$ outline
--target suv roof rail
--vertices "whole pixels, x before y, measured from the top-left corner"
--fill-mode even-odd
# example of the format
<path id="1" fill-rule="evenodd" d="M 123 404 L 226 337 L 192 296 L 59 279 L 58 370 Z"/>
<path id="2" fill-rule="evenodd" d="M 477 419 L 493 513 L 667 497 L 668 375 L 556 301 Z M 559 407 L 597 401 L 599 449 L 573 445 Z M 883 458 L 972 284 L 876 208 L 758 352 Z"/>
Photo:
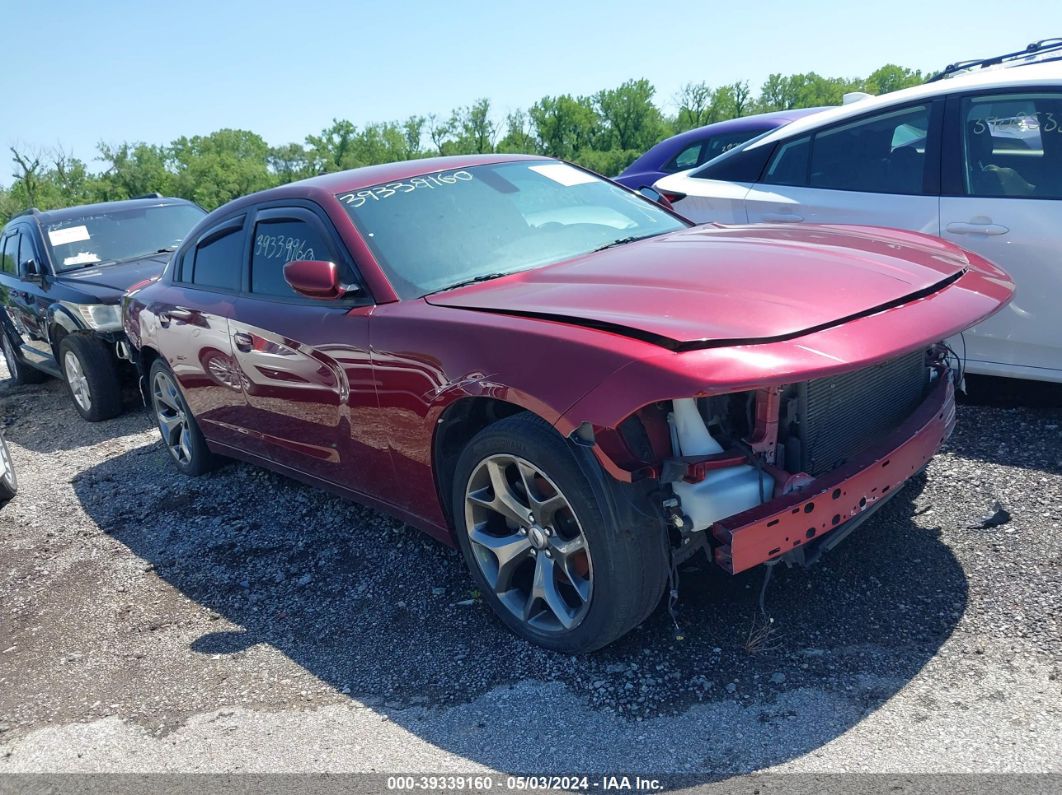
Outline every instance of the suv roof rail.
<path id="1" fill-rule="evenodd" d="M 156 191 L 146 193 L 130 197 L 132 199 L 143 199 L 160 198 L 164 198 L 162 194 Z"/>
<path id="2" fill-rule="evenodd" d="M 1049 38 L 1030 43 L 1025 49 L 984 59 L 975 59 L 957 62 L 949 65 L 943 70 L 927 79 L 926 83 L 934 82 L 968 70 L 984 68 L 995 66 L 1017 66 L 1027 63 L 1062 60 L 1062 38 Z M 1042 57 L 1053 53 L 1053 57 L 1046 58 Z"/>

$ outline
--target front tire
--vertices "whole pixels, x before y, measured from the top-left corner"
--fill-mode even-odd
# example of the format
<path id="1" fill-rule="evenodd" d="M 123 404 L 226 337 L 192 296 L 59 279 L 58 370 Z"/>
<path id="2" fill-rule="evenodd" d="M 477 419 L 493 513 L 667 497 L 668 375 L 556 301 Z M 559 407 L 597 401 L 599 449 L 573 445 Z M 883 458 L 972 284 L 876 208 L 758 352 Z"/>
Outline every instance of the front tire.
<path id="1" fill-rule="evenodd" d="M 4 437 L 0 434 L 0 506 L 4 505 L 16 495 L 18 486 L 17 478 L 8 446 Z"/>
<path id="2" fill-rule="evenodd" d="M 217 467 L 219 460 L 209 449 L 201 431 L 186 403 L 173 374 L 163 359 L 157 358 L 150 367 L 149 380 L 152 409 L 167 452 L 179 471 L 190 476 L 199 476 Z"/>
<path id="3" fill-rule="evenodd" d="M 59 345 L 59 363 L 76 409 L 85 420 L 95 422 L 110 419 L 119 415 L 122 411 L 121 385 L 116 361 L 102 340 L 82 334 L 70 334 L 62 339 Z"/>
<path id="4" fill-rule="evenodd" d="M 8 333 L 0 327 L 0 333 L 3 337 L 3 351 L 11 380 L 17 385 L 37 384 L 43 382 L 48 376 L 24 362 L 17 353 Z"/>
<path id="5" fill-rule="evenodd" d="M 626 634 L 650 614 L 662 595 L 668 568 L 665 534 L 611 526 L 587 478 L 562 437 L 543 420 L 527 413 L 499 420 L 476 435 L 458 457 L 453 497 L 457 542 L 481 592 L 503 623 L 518 635 L 548 649 L 575 654 L 596 650 Z"/>

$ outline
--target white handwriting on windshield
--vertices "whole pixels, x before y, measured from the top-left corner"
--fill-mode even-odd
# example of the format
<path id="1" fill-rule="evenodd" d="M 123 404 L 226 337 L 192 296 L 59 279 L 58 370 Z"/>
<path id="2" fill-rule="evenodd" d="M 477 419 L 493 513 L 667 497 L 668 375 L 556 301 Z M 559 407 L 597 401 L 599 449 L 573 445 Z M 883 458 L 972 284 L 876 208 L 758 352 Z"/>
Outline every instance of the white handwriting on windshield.
<path id="1" fill-rule="evenodd" d="M 474 178 L 472 174 L 463 170 L 448 173 L 444 172 L 412 178 L 407 181 L 394 182 L 372 188 L 338 195 L 338 199 L 345 204 L 353 208 L 358 208 L 364 205 L 369 200 L 379 201 L 388 199 L 394 196 L 412 192 L 418 189 L 428 188 L 433 189 L 470 181 Z"/>

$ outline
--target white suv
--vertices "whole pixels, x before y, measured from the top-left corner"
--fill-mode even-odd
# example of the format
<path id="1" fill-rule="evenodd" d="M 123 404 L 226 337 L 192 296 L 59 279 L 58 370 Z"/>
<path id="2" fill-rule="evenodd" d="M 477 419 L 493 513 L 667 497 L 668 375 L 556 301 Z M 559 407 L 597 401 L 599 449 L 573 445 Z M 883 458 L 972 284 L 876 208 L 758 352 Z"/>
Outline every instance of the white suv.
<path id="1" fill-rule="evenodd" d="M 943 237 L 991 260 L 1013 275 L 1018 294 L 1008 308 L 964 334 L 967 372 L 1062 382 L 1062 61 L 1047 61 L 1016 66 L 986 65 L 979 69 L 805 117 L 736 148 L 697 169 L 664 177 L 654 185 L 683 214 L 696 222 L 858 224 L 904 228 Z M 962 356 L 964 342 L 955 340 L 956 352 Z"/>

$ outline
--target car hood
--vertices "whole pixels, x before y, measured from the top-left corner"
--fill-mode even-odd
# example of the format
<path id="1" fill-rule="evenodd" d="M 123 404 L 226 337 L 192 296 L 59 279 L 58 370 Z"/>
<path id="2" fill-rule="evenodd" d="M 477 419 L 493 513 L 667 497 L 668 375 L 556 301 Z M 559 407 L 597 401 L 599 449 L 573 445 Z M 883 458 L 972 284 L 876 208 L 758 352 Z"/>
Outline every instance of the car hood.
<path id="1" fill-rule="evenodd" d="M 970 264 L 960 248 L 933 237 L 897 230 L 862 227 L 763 225 L 732 228 L 710 224 L 585 255 L 573 260 L 426 297 L 434 305 L 547 319 L 598 328 L 646 340 L 675 350 L 787 339 L 900 305 L 937 291 L 959 277 Z"/>
<path id="2" fill-rule="evenodd" d="M 114 264 L 88 267 L 58 274 L 56 279 L 80 290 L 99 294 L 103 297 L 112 297 L 116 299 L 130 287 L 143 280 L 160 275 L 171 254 L 165 253 Z"/>

